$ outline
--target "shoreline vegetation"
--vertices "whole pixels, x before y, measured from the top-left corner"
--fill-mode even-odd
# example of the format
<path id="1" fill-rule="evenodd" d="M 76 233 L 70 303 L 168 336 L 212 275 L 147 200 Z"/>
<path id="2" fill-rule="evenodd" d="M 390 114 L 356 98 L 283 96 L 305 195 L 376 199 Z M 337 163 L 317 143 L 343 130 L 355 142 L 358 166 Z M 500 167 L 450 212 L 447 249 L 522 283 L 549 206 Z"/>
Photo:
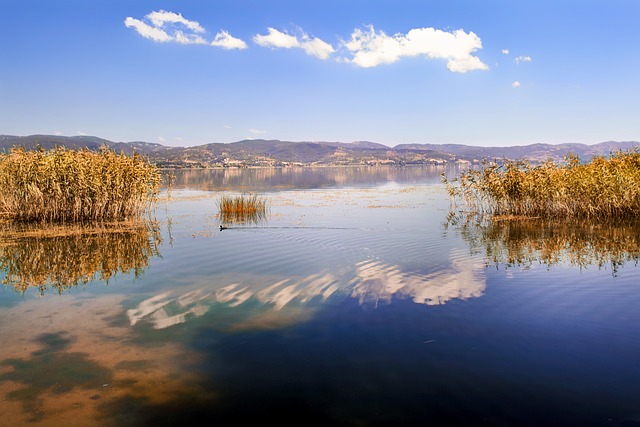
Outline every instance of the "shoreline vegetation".
<path id="1" fill-rule="evenodd" d="M 484 161 L 480 168 L 470 168 L 449 181 L 443 173 L 442 178 L 453 204 L 462 200 L 462 212 L 472 215 L 489 215 L 495 219 L 506 218 L 589 219 L 595 220 L 635 218 L 640 210 L 640 151 L 637 149 L 613 152 L 609 157 L 597 156 L 586 163 L 581 163 L 577 156 L 568 155 L 564 162 L 548 161 L 536 167 L 524 160 L 497 162 Z"/>
<path id="2" fill-rule="evenodd" d="M 0 219 L 16 222 L 73 222 L 119 220 L 137 217 L 146 212 L 156 200 L 160 190 L 161 180 L 160 170 L 137 152 L 131 155 L 119 154 L 105 147 L 96 152 L 86 149 L 71 149 L 60 147 L 46 151 L 42 149 L 29 150 L 19 147 L 0 155 Z"/>

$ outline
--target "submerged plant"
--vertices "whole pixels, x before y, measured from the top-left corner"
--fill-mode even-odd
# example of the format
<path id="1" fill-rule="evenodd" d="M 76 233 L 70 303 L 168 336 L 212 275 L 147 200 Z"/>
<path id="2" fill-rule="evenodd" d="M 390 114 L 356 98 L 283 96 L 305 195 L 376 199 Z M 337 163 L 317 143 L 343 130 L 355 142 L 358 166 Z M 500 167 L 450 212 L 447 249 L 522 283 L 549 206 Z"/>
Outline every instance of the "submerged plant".
<path id="1" fill-rule="evenodd" d="M 462 200 L 467 212 L 497 215 L 554 218 L 634 218 L 640 210 L 640 153 L 637 149 L 632 151 L 614 153 L 608 158 L 601 156 L 595 157 L 588 163 L 583 164 L 576 156 L 568 156 L 566 162 L 559 164 L 549 161 L 539 166 L 531 166 L 527 161 L 507 161 L 502 164 L 484 162 L 480 168 L 470 169 L 450 182 L 443 178 L 452 200 Z"/>
<path id="2" fill-rule="evenodd" d="M 106 148 L 96 152 L 87 149 L 73 150 L 60 147 L 49 151 L 39 150 L 27 151 L 22 148 L 14 148 L 8 153 L 0 154 L 0 214 L 6 219 L 17 221 L 68 221 L 107 220 L 122 219 L 140 215 L 156 200 L 160 188 L 161 178 L 159 170 L 139 154 L 129 156 L 116 153 Z"/>
<path id="3" fill-rule="evenodd" d="M 253 194 L 247 195 L 243 194 L 238 196 L 223 195 L 218 201 L 219 213 L 219 218 L 222 223 L 256 223 L 266 218 L 267 202 L 264 197 Z"/>

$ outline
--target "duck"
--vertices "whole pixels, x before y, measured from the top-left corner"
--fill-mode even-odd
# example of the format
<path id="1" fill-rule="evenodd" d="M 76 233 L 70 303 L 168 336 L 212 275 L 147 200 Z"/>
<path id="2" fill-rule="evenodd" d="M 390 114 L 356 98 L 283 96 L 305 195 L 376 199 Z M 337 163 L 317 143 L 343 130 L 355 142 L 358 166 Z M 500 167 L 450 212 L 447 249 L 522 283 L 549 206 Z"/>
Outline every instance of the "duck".
<path id="1" fill-rule="evenodd" d="M 222 225 L 220 225 L 220 231 L 227 229 L 227 227 L 225 227 Z"/>

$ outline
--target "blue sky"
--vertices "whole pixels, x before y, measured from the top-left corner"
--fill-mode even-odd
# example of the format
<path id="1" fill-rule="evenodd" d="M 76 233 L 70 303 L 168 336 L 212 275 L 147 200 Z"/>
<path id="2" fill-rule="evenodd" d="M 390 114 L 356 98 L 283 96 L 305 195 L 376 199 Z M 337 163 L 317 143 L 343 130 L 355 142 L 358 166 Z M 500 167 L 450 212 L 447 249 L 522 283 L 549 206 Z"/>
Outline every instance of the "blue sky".
<path id="1" fill-rule="evenodd" d="M 183 146 L 257 138 L 299 141 L 371 141 L 393 146 L 403 143 L 453 143 L 494 146 L 640 140 L 640 0 L 579 1 L 459 0 L 438 1 L 284 0 L 168 0 L 0 0 L 4 17 L 0 32 L 0 134 L 21 135 L 39 134 L 92 135 L 116 141 L 143 141 Z"/>

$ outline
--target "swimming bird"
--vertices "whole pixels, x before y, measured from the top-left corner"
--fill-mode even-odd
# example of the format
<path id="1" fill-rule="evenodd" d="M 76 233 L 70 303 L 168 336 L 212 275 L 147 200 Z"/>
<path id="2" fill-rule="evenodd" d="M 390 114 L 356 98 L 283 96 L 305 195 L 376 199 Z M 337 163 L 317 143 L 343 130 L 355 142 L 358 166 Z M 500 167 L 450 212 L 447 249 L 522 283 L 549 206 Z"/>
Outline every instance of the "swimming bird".
<path id="1" fill-rule="evenodd" d="M 227 229 L 227 227 L 225 227 L 222 225 L 220 225 L 220 231 Z"/>

